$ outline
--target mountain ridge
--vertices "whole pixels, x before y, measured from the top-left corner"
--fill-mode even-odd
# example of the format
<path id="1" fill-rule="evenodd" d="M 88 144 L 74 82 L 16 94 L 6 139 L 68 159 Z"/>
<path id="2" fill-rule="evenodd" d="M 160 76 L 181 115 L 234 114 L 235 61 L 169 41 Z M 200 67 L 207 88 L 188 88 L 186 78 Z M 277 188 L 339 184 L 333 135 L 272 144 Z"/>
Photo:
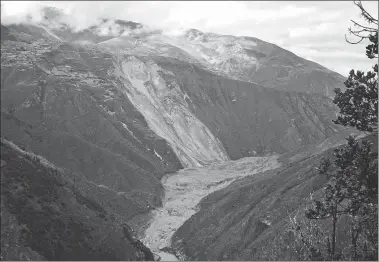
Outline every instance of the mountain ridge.
<path id="1" fill-rule="evenodd" d="M 223 35 L 202 32 L 196 29 L 174 30 L 170 31 L 150 28 L 139 23 L 117 19 L 102 18 L 89 27 L 77 29 L 69 25 L 69 16 L 55 9 L 43 8 L 41 18 L 34 26 L 39 27 L 43 26 L 45 31 L 49 31 L 58 38 L 62 41 L 72 42 L 79 41 L 95 45 L 99 44 L 112 49 L 118 49 L 122 52 L 141 55 L 145 52 L 148 56 L 154 53 L 168 55 L 173 57 L 177 56 L 188 61 L 195 60 L 210 69 L 233 78 L 250 82 L 255 82 L 271 88 L 312 93 L 319 93 L 331 98 L 335 87 L 344 89 L 343 82 L 345 78 L 314 62 L 306 60 L 274 44 L 269 43 L 254 37 Z M 56 13 L 60 15 L 51 15 L 47 19 L 45 13 Z"/>

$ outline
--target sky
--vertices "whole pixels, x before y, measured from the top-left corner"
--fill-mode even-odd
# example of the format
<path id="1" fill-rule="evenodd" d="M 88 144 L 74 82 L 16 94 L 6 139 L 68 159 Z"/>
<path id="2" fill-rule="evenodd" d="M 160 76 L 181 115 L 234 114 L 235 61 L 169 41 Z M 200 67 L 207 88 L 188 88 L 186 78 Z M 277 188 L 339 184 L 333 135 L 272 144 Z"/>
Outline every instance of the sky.
<path id="1" fill-rule="evenodd" d="M 353 36 L 348 34 L 348 28 L 353 26 L 350 19 L 366 24 L 359 15 L 359 10 L 352 1 L 218 1 L 120 1 L 114 2 L 93 1 L 89 2 L 79 1 L 43 1 L 39 2 L 29 1 L 1 1 L 1 23 L 23 22 L 28 14 L 38 15 L 41 7 L 46 6 L 52 6 L 60 8 L 71 17 L 70 23 L 78 29 L 87 27 L 93 24 L 100 18 L 114 18 L 138 22 L 151 27 L 166 30 L 174 30 L 178 28 L 194 28 L 204 32 L 242 36 L 252 36 L 268 42 L 273 43 L 302 57 L 320 64 L 347 77 L 350 69 L 369 71 L 376 62 L 365 57 L 365 47 L 368 42 L 363 42 L 357 45 L 348 44 L 345 40 L 345 33 L 349 39 L 356 40 Z M 362 1 L 364 7 L 376 18 L 378 17 L 378 1 Z"/>

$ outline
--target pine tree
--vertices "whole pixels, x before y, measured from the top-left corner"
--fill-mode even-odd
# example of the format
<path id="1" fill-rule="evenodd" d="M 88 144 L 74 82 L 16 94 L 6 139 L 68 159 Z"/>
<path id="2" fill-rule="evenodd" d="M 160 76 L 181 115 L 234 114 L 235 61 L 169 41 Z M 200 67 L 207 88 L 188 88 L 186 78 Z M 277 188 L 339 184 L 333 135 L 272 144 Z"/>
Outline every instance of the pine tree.
<path id="1" fill-rule="evenodd" d="M 326 175 L 329 179 L 324 188 L 322 200 L 314 201 L 312 207 L 306 210 L 306 218 L 318 220 L 331 218 L 332 228 L 331 236 L 328 240 L 328 255 L 331 260 L 341 259 L 341 254 L 337 254 L 336 247 L 337 239 L 336 235 L 338 219 L 343 215 L 350 216 L 350 234 L 352 251 L 349 258 L 356 260 L 377 260 L 378 237 L 377 233 L 378 223 L 377 213 L 378 197 L 378 160 L 377 151 L 373 149 L 372 143 L 368 140 L 357 141 L 352 137 L 348 137 L 346 146 L 334 150 L 334 160 L 325 159 L 320 163 L 319 173 Z M 334 102 L 340 109 L 338 117 L 334 122 L 346 126 L 354 127 L 361 131 L 367 131 L 377 137 L 378 91 L 377 81 L 378 63 L 373 66 L 373 71 L 365 72 L 351 70 L 348 78 L 345 82 L 346 91 L 342 93 L 341 89 L 336 89 Z M 361 14 L 368 23 L 376 25 L 376 28 L 362 25 L 352 20 L 354 26 L 359 28 L 355 30 L 349 29 L 350 33 L 361 39 L 354 43 L 347 40 L 349 43 L 356 44 L 367 38 L 370 42 L 366 47 L 366 56 L 370 59 L 378 58 L 378 20 L 372 17 L 364 8 L 362 2 L 353 2 L 359 7 Z"/>
<path id="2" fill-rule="evenodd" d="M 357 70 L 357 73 L 353 70 L 350 71 L 348 79 L 345 81 L 346 91 L 342 92 L 339 88 L 335 90 L 336 95 L 333 102 L 340 108 L 339 117 L 333 123 L 354 127 L 362 131 L 377 132 L 378 98 L 378 84 L 377 80 L 378 66 L 377 62 L 373 67 L 373 71 L 369 71 L 365 74 L 364 72 Z M 370 24 L 374 25 L 376 27 L 364 26 L 352 20 L 353 24 L 359 29 L 354 30 L 350 28 L 348 32 L 361 39 L 355 42 L 352 42 L 346 39 L 350 44 L 357 44 L 366 39 L 370 40 L 370 44 L 366 46 L 366 56 L 370 59 L 378 59 L 378 20 L 372 17 L 364 8 L 360 0 L 354 4 L 359 7 L 362 17 Z"/>
<path id="3" fill-rule="evenodd" d="M 306 217 L 310 219 L 326 219 L 331 218 L 332 222 L 332 234 L 328 242 L 329 258 L 334 261 L 337 257 L 336 248 L 336 238 L 337 222 L 341 215 L 349 215 L 352 219 L 352 226 L 351 237 L 353 252 L 352 258 L 357 260 L 357 242 L 362 230 L 362 225 L 367 222 L 366 219 L 372 219 L 372 217 L 361 216 L 377 205 L 377 200 L 378 194 L 377 190 L 378 176 L 377 153 L 372 150 L 372 145 L 369 141 L 365 140 L 361 142 L 357 141 L 352 137 L 348 137 L 346 146 L 334 150 L 335 160 L 325 159 L 320 163 L 319 172 L 327 176 L 329 180 L 324 187 L 324 194 L 322 200 L 313 201 L 313 206 L 306 211 Z"/>

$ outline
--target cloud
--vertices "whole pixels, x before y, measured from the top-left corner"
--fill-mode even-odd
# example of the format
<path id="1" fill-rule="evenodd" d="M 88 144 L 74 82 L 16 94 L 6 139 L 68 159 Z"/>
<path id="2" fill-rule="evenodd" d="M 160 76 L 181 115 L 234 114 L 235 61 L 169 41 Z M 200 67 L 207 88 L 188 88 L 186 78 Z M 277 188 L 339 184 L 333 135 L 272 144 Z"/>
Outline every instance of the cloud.
<path id="1" fill-rule="evenodd" d="M 20 1 L 17 2 L 13 1 L 2 1 L 1 4 L 1 23 L 3 24 L 14 23 L 24 23 L 28 22 L 28 16 L 35 17 L 40 17 L 41 15 L 41 10 L 42 4 L 38 2 Z"/>
<path id="2" fill-rule="evenodd" d="M 358 66 L 365 70 L 371 69 L 373 61 L 365 58 L 365 46 L 367 42 L 357 45 L 351 45 L 345 42 L 345 35 L 351 24 L 350 19 L 363 20 L 359 15 L 359 10 L 352 2 L 336 1 L 298 1 L 294 2 L 278 1 L 250 1 L 246 2 L 238 1 L 233 2 L 219 1 L 182 1 L 155 1 L 151 2 L 145 1 L 98 1 L 94 2 L 74 1 L 63 2 L 59 1 L 33 2 L 29 1 L 2 1 L 1 16 L 1 23 L 18 23 L 27 21 L 29 12 L 34 22 L 41 18 L 41 6 L 50 6 L 61 8 L 70 18 L 67 23 L 79 30 L 98 23 L 100 18 L 112 18 L 138 22 L 148 26 L 152 29 L 162 28 L 166 35 L 182 34 L 182 28 L 195 28 L 202 31 L 240 36 L 252 36 L 278 45 L 298 55 L 321 64 L 346 76 L 351 68 Z M 374 15 L 378 13 L 378 1 L 363 1 L 364 6 Z M 119 28 L 115 25 L 111 25 L 111 32 L 116 33 Z M 109 29 L 104 29 L 103 33 L 107 33 Z"/>

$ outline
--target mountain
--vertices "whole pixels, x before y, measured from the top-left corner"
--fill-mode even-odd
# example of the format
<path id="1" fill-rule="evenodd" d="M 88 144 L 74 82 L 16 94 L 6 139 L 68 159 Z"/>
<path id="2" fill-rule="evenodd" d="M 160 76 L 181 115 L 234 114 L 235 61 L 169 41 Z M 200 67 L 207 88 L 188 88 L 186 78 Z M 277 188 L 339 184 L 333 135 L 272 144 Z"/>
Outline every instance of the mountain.
<path id="1" fill-rule="evenodd" d="M 82 45 L 77 43 L 61 42 L 54 44 L 51 50 L 47 48 L 38 50 L 41 44 L 27 45 L 17 42 L 24 51 L 14 53 L 8 52 L 3 65 L 9 68 L 29 62 L 28 70 L 39 70 L 31 66 L 31 59 L 35 61 L 39 67 L 57 81 L 71 82 L 80 80 L 86 86 L 90 85 L 91 93 L 99 92 L 97 97 L 106 103 L 105 111 L 118 115 L 123 109 L 117 109 L 114 103 L 118 100 L 123 101 L 125 96 L 143 116 L 152 130 L 170 144 L 185 166 L 211 159 L 224 160 L 228 158 L 235 159 L 242 157 L 276 152 L 281 153 L 301 145 L 311 143 L 333 134 L 339 127 L 329 123 L 335 115 L 335 108 L 331 101 L 321 95 L 274 90 L 258 84 L 229 78 L 207 69 L 200 62 L 193 63 L 170 56 L 169 50 L 165 55 L 152 54 L 144 55 L 142 50 L 140 55 L 124 54 L 123 50 L 113 49 L 103 43 L 99 45 Z M 206 143 L 193 138 L 199 135 L 213 142 L 211 153 Z M 11 60 L 17 53 L 18 61 Z M 188 125 L 197 125 L 192 129 L 188 129 Z M 154 88 L 144 88 L 147 84 Z M 107 83 L 108 87 L 99 87 Z M 195 143 L 189 145 L 188 140 Z M 93 90 L 99 85 L 98 91 Z M 3 78 L 6 82 L 7 74 Z M 139 49 L 132 52 L 138 53 Z M 197 150 L 203 147 L 203 151 Z M 80 95 L 85 96 L 85 92 Z"/>
<path id="2" fill-rule="evenodd" d="M 144 229 L 151 219 L 151 211 L 161 206 L 165 190 L 161 182 L 162 177 L 184 168 L 201 168 L 247 157 L 264 157 L 296 151 L 324 140 L 346 130 L 332 123 L 337 111 L 330 98 L 332 89 L 342 86 L 343 77 L 319 65 L 301 58 L 274 45 L 255 38 L 218 35 L 191 29 L 173 33 L 150 29 L 139 23 L 104 18 L 88 28 L 74 29 L 69 20 L 60 10 L 46 8 L 41 21 L 1 26 L 1 138 L 15 145 L 22 151 L 42 157 L 69 175 L 74 182 L 68 188 L 79 187 L 79 191 L 102 212 L 118 218 L 117 230 L 125 224 L 137 231 Z M 130 254 L 144 247 L 132 248 L 128 256 L 112 256 L 114 239 L 106 238 L 103 258 L 121 260 L 136 259 Z M 83 222 L 92 226 L 84 235 L 90 239 L 100 238 L 112 231 L 97 231 L 93 229 L 102 219 Z M 6 207 L 10 217 L 21 225 L 20 210 Z M 40 246 L 32 249 L 45 259 L 57 259 Z M 23 160 L 19 165 L 28 169 L 19 171 L 22 181 L 24 172 L 38 172 Z M 32 241 L 40 238 L 34 230 L 39 224 L 28 224 Z M 52 199 L 47 199 L 54 207 L 60 199 L 66 203 L 66 196 L 58 194 Z M 22 202 L 20 207 L 34 201 L 34 193 L 25 197 L 30 200 Z M 59 242 L 52 242 L 48 250 L 59 250 Z M 92 206 L 82 212 L 90 217 L 94 215 Z M 62 215 L 78 207 L 75 203 L 70 208 L 61 210 Z M 4 154 L 21 154 L 4 148 Z M 10 205 L 13 200 L 7 198 L 5 206 Z M 6 181 L 5 187 L 11 187 L 13 182 Z M 92 255 L 82 256 L 86 260 L 93 259 Z M 41 171 L 44 176 L 51 171 Z M 92 248 L 92 239 L 87 246 Z"/>
<path id="3" fill-rule="evenodd" d="M 167 142 L 183 166 L 200 165 L 210 161 L 220 161 L 248 156 L 282 152 L 328 137 L 340 128 L 330 123 L 330 119 L 334 117 L 336 109 L 329 99 L 321 95 L 296 92 L 281 91 L 245 81 L 228 78 L 205 69 L 202 65 L 171 57 L 152 54 L 148 56 L 125 54 L 118 50 L 111 50 L 101 45 L 85 45 L 67 42 L 52 42 L 48 39 L 41 39 L 30 44 L 20 41 L 11 41 L 3 45 L 2 81 L 7 95 L 3 96 L 2 107 L 6 108 L 15 103 L 17 109 L 15 114 L 22 120 L 35 122 L 29 115 L 34 111 L 42 122 L 42 114 L 46 117 L 45 124 L 60 129 L 69 130 L 64 121 L 75 121 L 77 126 L 85 123 L 77 117 L 88 120 L 92 117 L 97 118 L 101 115 L 113 123 L 114 128 L 130 134 L 135 142 L 140 139 L 133 138 L 135 125 L 127 108 L 131 107 L 152 131 Z M 104 138 L 99 134 L 96 138 L 86 127 L 87 131 L 79 130 L 86 140 L 97 141 Z M 68 119 L 62 118 L 63 110 Z M 37 81 L 43 81 L 43 86 Z M 24 78 L 28 78 L 26 85 Z"/>

